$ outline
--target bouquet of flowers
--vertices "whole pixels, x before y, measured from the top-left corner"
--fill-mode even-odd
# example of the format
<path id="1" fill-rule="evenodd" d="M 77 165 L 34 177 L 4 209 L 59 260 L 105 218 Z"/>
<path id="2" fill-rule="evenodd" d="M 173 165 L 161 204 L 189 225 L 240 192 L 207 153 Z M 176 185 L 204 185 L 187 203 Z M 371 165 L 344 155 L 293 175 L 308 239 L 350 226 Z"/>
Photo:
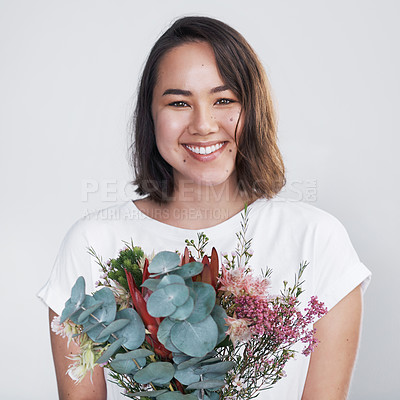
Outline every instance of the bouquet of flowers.
<path id="1" fill-rule="evenodd" d="M 312 322 L 327 312 L 322 303 L 312 296 L 303 313 L 299 310 L 302 280 L 301 276 L 308 263 L 302 263 L 292 288 L 285 281 L 280 296 L 272 296 L 268 291 L 271 269 L 257 278 L 247 263 L 252 255 L 251 240 L 246 239 L 249 209 L 246 207 L 242 215 L 242 230 L 237 235 L 238 245 L 231 255 L 223 254 L 220 270 L 217 250 L 213 248 L 210 257 L 204 254 L 209 239 L 202 233 L 198 234 L 198 242 L 187 241 L 183 256 L 166 250 L 156 254 L 150 262 L 141 248 L 128 242 L 117 258 L 104 263 L 92 247 L 88 251 L 95 257 L 103 272 L 101 281 L 97 282 L 99 289 L 91 295 L 85 294 L 85 282 L 83 277 L 78 278 L 59 320 L 53 321 L 53 331 L 79 343 L 81 352 L 71 358 L 74 362 L 67 373 L 78 382 L 98 364 L 111 370 L 110 375 L 124 390 L 126 397 L 165 400 L 186 399 L 190 400 L 241 399 L 255 398 L 260 391 L 271 387 L 284 376 L 285 363 L 296 354 L 293 345 L 299 342 L 304 342 L 303 354 L 309 355 L 316 344 Z"/>

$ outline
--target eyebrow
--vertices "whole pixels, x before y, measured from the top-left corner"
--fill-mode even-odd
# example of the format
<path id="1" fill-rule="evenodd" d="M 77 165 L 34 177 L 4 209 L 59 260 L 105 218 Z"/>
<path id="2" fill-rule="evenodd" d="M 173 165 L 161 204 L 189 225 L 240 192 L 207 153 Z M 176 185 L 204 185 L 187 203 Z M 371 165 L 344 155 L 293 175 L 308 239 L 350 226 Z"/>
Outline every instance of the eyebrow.
<path id="1" fill-rule="evenodd" d="M 169 89 L 165 90 L 162 96 L 169 95 L 174 95 L 191 96 L 192 94 L 192 92 L 188 90 L 178 89 Z M 223 86 L 218 86 L 210 90 L 210 93 L 213 94 L 229 90 L 229 87 L 226 85 L 221 85 Z"/>

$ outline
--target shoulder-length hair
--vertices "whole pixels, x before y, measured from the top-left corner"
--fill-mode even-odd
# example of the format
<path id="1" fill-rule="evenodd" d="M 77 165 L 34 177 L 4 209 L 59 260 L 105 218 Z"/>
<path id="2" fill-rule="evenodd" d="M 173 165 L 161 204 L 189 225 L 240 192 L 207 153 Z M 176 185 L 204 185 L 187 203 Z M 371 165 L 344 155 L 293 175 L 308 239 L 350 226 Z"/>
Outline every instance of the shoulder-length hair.
<path id="1" fill-rule="evenodd" d="M 239 190 L 250 200 L 262 197 L 273 198 L 285 184 L 284 167 L 282 158 L 277 145 L 276 120 L 269 83 L 263 67 L 254 51 L 240 33 L 221 21 L 207 17 L 192 16 L 179 19 L 156 41 L 149 55 L 141 77 L 132 127 L 132 143 L 130 147 L 131 160 L 135 174 L 133 184 L 137 185 L 136 192 L 141 195 L 147 195 L 153 200 L 159 203 L 166 203 L 172 196 L 174 189 L 173 169 L 161 156 L 156 145 L 154 126 L 151 110 L 154 88 L 157 81 L 159 64 L 165 54 L 172 49 L 188 42 L 207 42 L 214 51 L 217 67 L 223 81 L 237 95 L 242 107 L 243 128 L 237 142 L 236 173 Z"/>

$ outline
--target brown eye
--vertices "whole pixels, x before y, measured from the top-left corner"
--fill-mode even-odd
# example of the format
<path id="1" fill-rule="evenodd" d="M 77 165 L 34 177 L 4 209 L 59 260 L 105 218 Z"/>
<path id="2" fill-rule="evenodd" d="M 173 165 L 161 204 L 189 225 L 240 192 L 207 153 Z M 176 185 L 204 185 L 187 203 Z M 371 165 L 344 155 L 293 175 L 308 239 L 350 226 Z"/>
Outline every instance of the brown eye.
<path id="1" fill-rule="evenodd" d="M 218 100 L 217 101 L 216 103 L 217 105 L 222 104 L 231 104 L 237 101 L 234 100 L 225 98 L 223 98 Z"/>
<path id="2" fill-rule="evenodd" d="M 169 106 L 178 107 L 186 107 L 189 105 L 185 102 L 181 101 L 177 101 L 175 102 L 169 103 Z"/>

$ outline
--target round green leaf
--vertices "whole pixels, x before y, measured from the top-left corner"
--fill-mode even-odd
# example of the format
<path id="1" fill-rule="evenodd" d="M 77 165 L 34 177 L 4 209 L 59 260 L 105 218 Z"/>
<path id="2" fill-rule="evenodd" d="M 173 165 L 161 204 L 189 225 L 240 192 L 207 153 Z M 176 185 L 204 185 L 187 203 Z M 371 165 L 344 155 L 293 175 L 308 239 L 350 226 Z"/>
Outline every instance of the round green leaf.
<path id="1" fill-rule="evenodd" d="M 192 323 L 196 323 L 201 321 L 209 316 L 215 305 L 216 299 L 216 293 L 213 287 L 207 283 L 199 282 L 194 282 L 192 290 L 196 293 L 194 308 L 192 313 L 187 320 L 188 322 Z"/>
<path id="2" fill-rule="evenodd" d="M 153 279 L 149 278 L 140 286 L 143 287 L 144 287 L 152 291 L 153 292 L 157 289 L 158 285 L 159 284 L 161 280 L 159 279 Z"/>
<path id="3" fill-rule="evenodd" d="M 150 315 L 154 317 L 166 317 L 175 312 L 176 306 L 168 299 L 168 295 L 165 292 L 164 287 L 163 289 L 159 289 L 152 293 L 148 299 L 147 304 L 147 309 Z"/>
<path id="4" fill-rule="evenodd" d="M 185 395 L 177 391 L 173 391 L 175 392 L 168 392 L 159 396 L 157 396 L 157 400 L 198 400 L 198 399 L 195 395 L 191 394 L 187 394 Z"/>
<path id="5" fill-rule="evenodd" d="M 96 362 L 98 364 L 102 364 L 108 361 L 120 348 L 125 343 L 126 339 L 124 338 L 120 338 L 111 344 L 107 349 Z"/>
<path id="6" fill-rule="evenodd" d="M 200 381 L 200 375 L 196 373 L 195 373 L 193 368 L 187 368 L 183 369 L 177 369 L 174 376 L 178 381 L 185 385 L 189 385 L 196 382 Z"/>
<path id="7" fill-rule="evenodd" d="M 84 279 L 81 275 L 76 281 L 74 285 L 71 290 L 71 302 L 79 307 L 84 301 L 85 299 L 85 281 Z"/>
<path id="8" fill-rule="evenodd" d="M 190 316 L 193 311 L 194 307 L 194 302 L 193 297 L 189 296 L 186 302 L 182 305 L 178 307 L 177 307 L 176 311 L 169 316 L 169 318 L 182 321 L 186 319 Z"/>
<path id="9" fill-rule="evenodd" d="M 182 305 L 188 300 L 189 296 L 189 288 L 183 284 L 171 284 L 169 285 L 164 287 L 163 289 L 168 298 L 168 301 L 171 301 L 173 305 L 177 306 L 178 307 Z"/>
<path id="10" fill-rule="evenodd" d="M 218 389 L 224 387 L 226 383 L 225 382 L 224 380 L 208 380 L 199 382 L 191 384 L 187 388 L 188 390 L 199 389 L 210 389 L 210 390 L 214 389 Z"/>
<path id="11" fill-rule="evenodd" d="M 167 251 L 163 251 L 155 255 L 155 256 L 149 265 L 148 269 L 149 273 L 154 274 L 163 274 L 168 272 L 174 269 L 179 265 L 180 261 L 180 256 L 176 253 Z"/>
<path id="12" fill-rule="evenodd" d="M 125 396 L 130 397 L 135 397 L 133 398 L 140 397 L 148 397 L 153 398 L 158 396 L 162 394 L 167 392 L 166 388 L 162 390 L 148 391 L 129 393 L 125 394 Z"/>
<path id="13" fill-rule="evenodd" d="M 176 275 L 166 275 L 160 280 L 159 284 L 158 289 L 160 289 L 168 285 L 173 284 L 180 284 L 184 285 L 185 284 L 185 280 L 181 277 Z"/>
<path id="14" fill-rule="evenodd" d="M 115 332 L 120 330 L 126 326 L 130 323 L 130 319 L 117 319 L 111 323 L 101 331 L 98 335 L 99 338 L 104 337 L 102 336 L 110 335 Z"/>
<path id="15" fill-rule="evenodd" d="M 138 371 L 139 369 L 133 360 L 129 359 L 125 360 L 121 360 L 116 358 L 112 361 L 110 363 L 111 367 L 117 372 L 123 374 L 132 374 Z"/>
<path id="16" fill-rule="evenodd" d="M 155 362 L 151 363 L 144 368 L 135 373 L 134 380 L 138 383 L 143 384 L 147 384 L 151 382 L 157 385 L 165 384 L 169 382 L 173 377 L 175 372 L 175 368 L 171 363 L 167 362 Z"/>
<path id="17" fill-rule="evenodd" d="M 93 314 L 95 316 L 101 321 L 107 325 L 111 323 L 115 319 L 116 311 L 116 304 L 114 295 L 110 288 L 105 287 L 93 293 L 93 297 L 96 302 L 103 302 L 103 305 L 94 311 Z"/>
<path id="18" fill-rule="evenodd" d="M 234 367 L 234 363 L 231 361 L 221 361 L 221 362 L 210 364 L 204 365 L 195 369 L 195 372 L 199 374 L 209 374 L 224 375 L 230 370 Z"/>
<path id="19" fill-rule="evenodd" d="M 133 350 L 126 353 L 119 353 L 116 358 L 118 358 L 119 360 L 134 359 L 138 360 L 136 359 L 144 358 L 155 354 L 152 351 L 145 349 L 140 348 L 140 349 Z"/>
<path id="20" fill-rule="evenodd" d="M 165 345 L 170 337 L 170 332 L 175 322 L 170 320 L 169 318 L 165 318 L 160 324 L 157 333 L 157 337 L 161 344 Z"/>
<path id="21" fill-rule="evenodd" d="M 187 320 L 182 322 L 178 321 L 175 324 L 171 329 L 171 338 L 172 344 L 182 352 L 193 357 L 204 357 L 208 352 L 212 351 L 217 343 L 218 333 L 218 329 L 216 324 L 210 315 L 200 322 L 196 323 L 191 323 Z"/>
<path id="22" fill-rule="evenodd" d="M 126 339 L 124 345 L 127 349 L 131 350 L 136 349 L 141 346 L 145 338 L 145 327 L 142 320 L 136 311 L 131 308 L 127 308 L 117 312 L 117 319 L 127 319 L 131 322 L 124 327 L 116 332 L 117 337 Z"/>
<path id="23" fill-rule="evenodd" d="M 211 315 L 216 323 L 218 328 L 218 337 L 217 342 L 218 344 L 222 342 L 226 337 L 226 333 L 228 329 L 228 327 L 225 320 L 227 317 L 227 315 L 225 311 L 221 306 L 216 304 L 213 309 L 211 313 Z"/>
<path id="24" fill-rule="evenodd" d="M 186 264 L 185 264 L 179 268 L 173 271 L 173 275 L 178 275 L 184 278 L 187 278 L 195 276 L 201 273 L 204 267 L 204 265 L 200 262 L 191 262 Z"/>

